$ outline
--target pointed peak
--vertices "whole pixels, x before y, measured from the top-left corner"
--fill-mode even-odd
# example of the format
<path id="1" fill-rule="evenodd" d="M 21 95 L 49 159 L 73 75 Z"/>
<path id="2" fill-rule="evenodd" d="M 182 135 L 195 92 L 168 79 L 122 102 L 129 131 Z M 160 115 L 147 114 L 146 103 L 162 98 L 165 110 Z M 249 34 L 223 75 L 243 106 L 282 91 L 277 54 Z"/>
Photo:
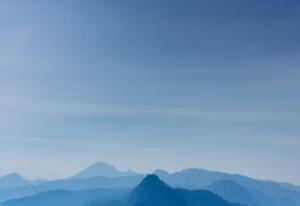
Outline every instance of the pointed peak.
<path id="1" fill-rule="evenodd" d="M 153 174 L 151 174 L 144 177 L 144 178 L 140 184 L 139 183 L 139 187 L 146 188 L 154 188 L 163 187 L 167 187 L 167 185 L 162 181 L 160 179 L 157 175 Z"/>
<path id="2" fill-rule="evenodd" d="M 143 180 L 143 182 L 150 182 L 148 181 L 155 182 L 161 182 L 160 178 L 158 176 L 154 174 L 150 174 L 146 176 Z"/>

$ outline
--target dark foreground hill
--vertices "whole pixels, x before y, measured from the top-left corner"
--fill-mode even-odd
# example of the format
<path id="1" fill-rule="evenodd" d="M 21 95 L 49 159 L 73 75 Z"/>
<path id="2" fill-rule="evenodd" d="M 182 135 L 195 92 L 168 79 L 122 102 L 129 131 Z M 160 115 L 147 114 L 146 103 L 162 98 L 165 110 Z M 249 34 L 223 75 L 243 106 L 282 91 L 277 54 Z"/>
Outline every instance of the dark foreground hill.
<path id="1" fill-rule="evenodd" d="M 193 190 L 176 189 L 169 186 L 159 179 L 159 177 L 155 175 L 147 175 L 143 180 L 129 195 L 126 199 L 123 200 L 106 202 L 100 201 L 86 204 L 86 206 L 98 206 L 102 205 L 111 206 L 170 206 L 240 206 L 237 204 L 231 203 L 223 199 L 217 195 L 209 191 L 203 190 Z"/>
<path id="2" fill-rule="evenodd" d="M 193 190 L 176 189 L 169 186 L 159 179 L 159 177 L 155 175 L 148 175 L 143 180 L 136 188 L 129 192 L 128 190 L 111 190 L 107 189 L 89 190 L 73 192 L 69 191 L 55 191 L 40 193 L 40 194 L 20 199 L 10 200 L 0 205 L 2 206 L 155 206 L 229 206 L 239 206 L 239 204 L 230 203 L 219 196 L 209 191 L 203 190 Z"/>

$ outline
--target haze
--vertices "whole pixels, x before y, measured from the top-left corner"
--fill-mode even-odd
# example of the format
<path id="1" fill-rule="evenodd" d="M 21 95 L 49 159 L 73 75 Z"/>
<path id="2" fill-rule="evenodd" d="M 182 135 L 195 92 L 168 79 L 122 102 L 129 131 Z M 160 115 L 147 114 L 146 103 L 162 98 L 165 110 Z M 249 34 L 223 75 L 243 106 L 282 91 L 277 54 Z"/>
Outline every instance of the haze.
<path id="1" fill-rule="evenodd" d="M 66 177 L 97 161 L 106 161 L 124 170 L 129 168 L 142 172 L 150 172 L 157 168 L 173 171 L 188 167 L 195 167 L 242 174 L 261 179 L 269 179 L 300 184 L 300 95 L 300 58 L 300 2 L 291 0 L 275 0 L 271 2 L 258 0 L 235 1 L 155 0 L 148 1 L 140 0 L 60 1 L 2 0 L 0 7 L 0 176 L 13 171 L 30 178 L 51 178 Z"/>

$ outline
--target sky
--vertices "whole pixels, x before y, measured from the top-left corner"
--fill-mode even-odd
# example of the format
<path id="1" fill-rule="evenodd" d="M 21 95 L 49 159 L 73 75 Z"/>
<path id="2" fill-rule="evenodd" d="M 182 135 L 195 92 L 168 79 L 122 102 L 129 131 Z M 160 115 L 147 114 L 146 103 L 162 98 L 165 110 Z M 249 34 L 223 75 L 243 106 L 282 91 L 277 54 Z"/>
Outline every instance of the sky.
<path id="1" fill-rule="evenodd" d="M 0 7 L 0 175 L 17 172 L 29 178 L 60 178 L 69 176 L 97 161 L 107 162 L 124 170 L 129 168 L 141 172 L 150 172 L 157 168 L 175 171 L 190 167 L 196 167 L 245 175 L 261 179 L 271 179 L 300 185 L 300 35 L 300 2 L 293 0 L 276 0 L 272 1 L 250 0 L 241 1 L 235 0 L 151 0 L 106 0 L 42 1 L 2 0 Z"/>

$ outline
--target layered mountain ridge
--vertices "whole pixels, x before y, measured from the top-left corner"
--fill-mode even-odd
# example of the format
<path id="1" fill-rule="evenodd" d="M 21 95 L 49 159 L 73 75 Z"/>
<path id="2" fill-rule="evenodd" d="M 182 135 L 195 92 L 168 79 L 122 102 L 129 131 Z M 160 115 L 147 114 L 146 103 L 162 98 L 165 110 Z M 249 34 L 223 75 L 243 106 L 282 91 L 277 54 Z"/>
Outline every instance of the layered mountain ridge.
<path id="1" fill-rule="evenodd" d="M 153 172 L 164 182 L 171 187 L 194 190 L 205 189 L 213 192 L 219 195 L 225 199 L 232 202 L 238 202 L 242 204 L 257 206 L 266 206 L 270 205 L 279 206 L 300 206 L 300 193 L 297 186 L 290 184 L 259 180 L 247 177 L 241 175 L 218 172 L 195 168 L 189 168 L 178 172 L 170 173 L 167 171 L 158 169 Z M 19 175 L 14 174 L 0 178 L 0 184 L 3 179 L 10 179 L 14 186 L 0 187 L 0 201 L 6 201 L 10 199 L 16 199 L 30 196 L 45 192 L 65 190 L 66 191 L 77 191 L 94 190 L 100 188 L 104 189 L 123 190 L 129 190 L 137 186 L 143 179 L 145 175 L 134 172 L 127 173 L 119 170 L 108 164 L 98 162 L 76 174 L 82 174 L 77 177 L 77 175 L 64 179 L 52 181 L 45 181 L 38 183 L 34 181 L 28 181 Z M 18 180 L 22 180 L 21 186 L 17 186 L 13 183 Z"/>

